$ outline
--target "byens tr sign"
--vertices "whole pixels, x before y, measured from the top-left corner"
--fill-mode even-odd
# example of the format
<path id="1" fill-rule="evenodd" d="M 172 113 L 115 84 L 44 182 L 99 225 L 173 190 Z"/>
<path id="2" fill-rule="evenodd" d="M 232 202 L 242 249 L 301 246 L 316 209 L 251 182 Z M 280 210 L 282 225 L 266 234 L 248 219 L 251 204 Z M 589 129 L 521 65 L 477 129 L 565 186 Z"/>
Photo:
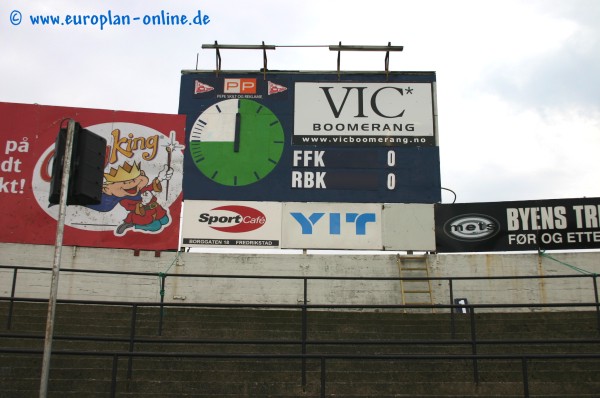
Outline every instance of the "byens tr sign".
<path id="1" fill-rule="evenodd" d="M 436 240 L 436 248 L 438 252 L 509 251 L 540 250 L 565 250 L 596 249 L 600 248 L 600 198 L 577 198 L 573 199 L 553 199 L 545 200 L 454 204 L 435 204 Z"/>

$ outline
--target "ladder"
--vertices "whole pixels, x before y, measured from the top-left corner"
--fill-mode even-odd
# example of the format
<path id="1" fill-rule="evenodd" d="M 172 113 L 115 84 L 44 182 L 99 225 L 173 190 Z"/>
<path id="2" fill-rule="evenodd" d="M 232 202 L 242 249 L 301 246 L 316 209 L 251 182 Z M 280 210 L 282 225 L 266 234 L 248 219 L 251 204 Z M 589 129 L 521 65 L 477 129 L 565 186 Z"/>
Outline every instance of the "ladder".
<path id="1" fill-rule="evenodd" d="M 402 301 L 402 305 L 433 305 L 433 299 L 431 283 L 429 279 L 429 270 L 428 255 L 403 255 L 397 254 L 397 265 L 399 270 Z M 433 308 L 429 309 L 405 308 L 403 312 L 435 312 Z M 404 278 L 424 278 L 420 279 L 402 279 Z"/>

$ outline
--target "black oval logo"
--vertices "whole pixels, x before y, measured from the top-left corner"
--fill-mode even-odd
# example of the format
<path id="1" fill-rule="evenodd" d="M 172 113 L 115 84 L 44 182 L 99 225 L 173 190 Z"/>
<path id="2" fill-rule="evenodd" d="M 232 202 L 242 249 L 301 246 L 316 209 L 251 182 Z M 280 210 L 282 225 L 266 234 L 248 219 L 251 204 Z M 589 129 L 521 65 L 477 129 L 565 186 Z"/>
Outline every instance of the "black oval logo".
<path id="1" fill-rule="evenodd" d="M 498 221 L 490 216 L 478 214 L 467 214 L 463 215 L 457 216 L 449 220 L 444 225 L 444 231 L 446 235 L 457 240 L 468 241 L 476 241 L 488 239 L 496 235 L 500 229 L 500 225 Z"/>

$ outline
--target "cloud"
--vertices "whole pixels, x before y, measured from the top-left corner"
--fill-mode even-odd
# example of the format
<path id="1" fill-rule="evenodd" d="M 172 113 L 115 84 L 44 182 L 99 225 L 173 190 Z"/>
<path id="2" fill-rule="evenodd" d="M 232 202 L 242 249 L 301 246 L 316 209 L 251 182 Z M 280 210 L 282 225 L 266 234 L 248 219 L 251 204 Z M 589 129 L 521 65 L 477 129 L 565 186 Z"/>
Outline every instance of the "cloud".
<path id="1" fill-rule="evenodd" d="M 461 99 L 462 108 L 456 113 L 440 111 L 440 142 L 442 185 L 455 191 L 458 196 L 458 201 L 465 202 L 538 199 L 543 198 L 587 197 L 600 196 L 600 185 L 598 181 L 597 153 L 600 148 L 600 121 L 575 110 L 543 114 L 532 107 L 526 108 L 492 95 L 478 95 L 469 100 Z"/>
<path id="2" fill-rule="evenodd" d="M 216 63 L 215 50 L 201 50 L 202 44 L 218 42 L 224 44 L 329 45 L 338 43 L 358 45 L 404 45 L 404 52 L 390 54 L 391 71 L 436 71 L 437 79 L 442 185 L 456 191 L 459 201 L 519 200 L 600 195 L 596 161 L 600 148 L 600 23 L 600 3 L 596 0 L 372 0 L 366 3 L 358 0 L 262 0 L 250 6 L 244 1 L 181 1 L 168 3 L 156 0 L 126 2 L 111 0 L 80 3 L 61 1 L 0 2 L 0 34 L 9 39 L 0 42 L 1 101 L 167 113 L 177 113 L 181 69 L 195 69 L 198 53 L 198 69 L 213 70 Z M 211 16 L 211 24 L 202 27 L 128 26 L 101 30 L 97 27 L 57 27 L 10 26 L 5 17 L 15 7 L 26 13 L 94 13 L 110 10 L 124 14 L 154 14 L 160 10 L 190 14 L 200 9 Z M 267 51 L 269 69 L 294 70 L 336 70 L 337 54 L 326 48 L 293 48 Z M 263 67 L 262 51 L 229 50 L 221 53 L 223 70 L 257 70 Z M 384 71 L 384 53 L 341 53 L 341 69 Z"/>
<path id="3" fill-rule="evenodd" d="M 532 52 L 516 59 L 507 54 L 507 59 L 488 69 L 480 81 L 487 81 L 487 91 L 525 107 L 535 107 L 541 112 L 555 112 L 574 108 L 584 112 L 592 112 L 596 118 L 600 109 L 600 73 L 600 27 L 597 23 L 600 17 L 600 2 L 582 0 L 570 2 L 543 2 L 545 24 L 536 24 L 536 28 L 542 35 L 528 46 Z M 538 43 L 543 52 L 536 48 Z"/>

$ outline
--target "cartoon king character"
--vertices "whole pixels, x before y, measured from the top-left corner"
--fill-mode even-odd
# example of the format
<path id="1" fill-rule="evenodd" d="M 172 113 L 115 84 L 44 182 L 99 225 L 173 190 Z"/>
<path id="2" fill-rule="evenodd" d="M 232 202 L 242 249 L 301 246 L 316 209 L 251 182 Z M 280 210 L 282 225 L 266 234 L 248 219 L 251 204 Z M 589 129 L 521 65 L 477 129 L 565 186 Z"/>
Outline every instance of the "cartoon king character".
<path id="1" fill-rule="evenodd" d="M 159 204 L 154 193 L 162 192 L 162 181 L 170 180 L 173 174 L 173 169 L 166 165 L 151 182 L 138 162 L 131 163 L 126 162 L 117 168 L 111 168 L 109 172 L 104 174 L 105 182 L 103 186 L 102 203 L 87 207 L 99 211 L 107 212 L 113 210 L 118 203 L 129 212 L 122 224 L 118 226 L 115 233 L 122 236 L 129 228 L 150 232 L 157 232 L 170 222 L 168 211 Z"/>
<path id="2" fill-rule="evenodd" d="M 164 226 L 168 224 L 170 220 L 167 211 L 158 203 L 153 191 L 160 192 L 163 190 L 161 189 L 157 191 L 154 186 L 147 186 L 141 189 L 141 200 L 138 202 L 128 199 L 122 201 L 121 204 L 130 212 L 125 219 L 123 223 L 117 229 L 115 233 L 119 235 L 124 234 L 127 229 L 133 227 L 140 230 L 155 232 L 160 231 Z"/>

